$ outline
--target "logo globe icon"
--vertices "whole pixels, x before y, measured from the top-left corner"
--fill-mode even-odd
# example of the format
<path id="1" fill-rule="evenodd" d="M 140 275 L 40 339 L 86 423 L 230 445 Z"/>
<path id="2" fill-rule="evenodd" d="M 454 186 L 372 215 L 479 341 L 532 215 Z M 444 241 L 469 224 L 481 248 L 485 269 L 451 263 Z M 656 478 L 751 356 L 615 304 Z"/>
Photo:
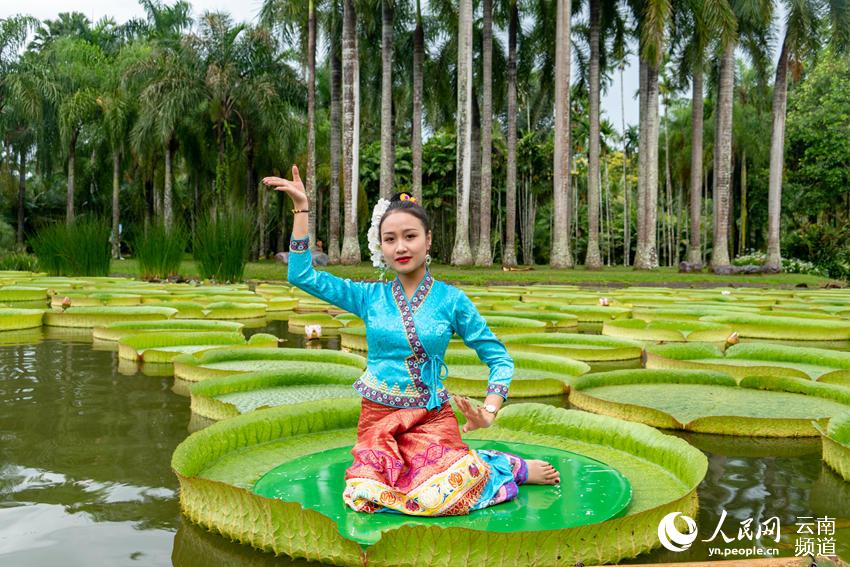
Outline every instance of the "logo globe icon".
<path id="1" fill-rule="evenodd" d="M 697 536 L 697 527 L 696 523 L 691 517 L 684 515 L 679 512 L 673 512 L 664 516 L 660 522 L 658 528 L 658 536 L 661 543 L 665 548 L 671 551 L 678 552 L 687 550 L 695 540 Z M 680 515 L 687 525 L 688 532 L 684 534 L 678 531 L 674 523 L 675 518 Z"/>

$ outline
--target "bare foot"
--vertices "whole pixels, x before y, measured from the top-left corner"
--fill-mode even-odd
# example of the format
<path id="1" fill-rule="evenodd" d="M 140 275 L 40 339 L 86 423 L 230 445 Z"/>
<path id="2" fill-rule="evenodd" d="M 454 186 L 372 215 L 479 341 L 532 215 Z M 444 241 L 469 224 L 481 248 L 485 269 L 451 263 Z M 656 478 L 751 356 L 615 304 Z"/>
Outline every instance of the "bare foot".
<path id="1" fill-rule="evenodd" d="M 559 484 L 560 479 L 559 472 L 548 462 L 541 460 L 527 460 L 528 474 L 528 478 L 525 484 Z"/>

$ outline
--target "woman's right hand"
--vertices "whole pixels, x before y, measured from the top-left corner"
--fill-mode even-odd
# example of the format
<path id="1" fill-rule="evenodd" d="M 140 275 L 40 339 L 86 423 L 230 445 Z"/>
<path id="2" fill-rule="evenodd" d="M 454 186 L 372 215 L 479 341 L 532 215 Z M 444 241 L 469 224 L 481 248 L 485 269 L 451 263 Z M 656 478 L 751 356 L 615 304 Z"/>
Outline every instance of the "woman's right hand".
<path id="1" fill-rule="evenodd" d="M 297 166 L 293 164 L 292 169 L 292 181 L 283 178 L 271 176 L 263 178 L 262 182 L 266 185 L 278 191 L 285 192 L 291 199 L 295 207 L 302 209 L 308 208 L 309 203 L 304 186 L 301 180 Z"/>

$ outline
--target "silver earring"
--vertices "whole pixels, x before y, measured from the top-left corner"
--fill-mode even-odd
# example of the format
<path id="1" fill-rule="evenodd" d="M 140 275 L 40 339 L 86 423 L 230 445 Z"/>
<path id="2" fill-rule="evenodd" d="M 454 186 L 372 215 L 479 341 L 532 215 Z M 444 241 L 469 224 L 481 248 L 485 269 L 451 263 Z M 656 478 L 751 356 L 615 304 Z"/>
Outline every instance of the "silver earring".
<path id="1" fill-rule="evenodd" d="M 430 266 L 432 259 L 429 253 L 426 253 L 425 262 L 426 266 Z"/>

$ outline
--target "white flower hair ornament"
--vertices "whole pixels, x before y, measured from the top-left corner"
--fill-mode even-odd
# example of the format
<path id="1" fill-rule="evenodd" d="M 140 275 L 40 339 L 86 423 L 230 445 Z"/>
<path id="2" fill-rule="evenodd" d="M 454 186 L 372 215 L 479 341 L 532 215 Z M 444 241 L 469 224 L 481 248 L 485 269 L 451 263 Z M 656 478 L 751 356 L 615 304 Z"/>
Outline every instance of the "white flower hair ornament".
<path id="1" fill-rule="evenodd" d="M 381 243 L 380 244 L 379 225 L 380 221 L 390 204 L 389 200 L 384 198 L 380 198 L 373 209 L 371 221 L 371 225 L 367 233 L 368 245 L 370 251 L 372 264 L 377 269 L 379 276 L 379 280 L 383 282 L 388 268 L 383 259 Z"/>

